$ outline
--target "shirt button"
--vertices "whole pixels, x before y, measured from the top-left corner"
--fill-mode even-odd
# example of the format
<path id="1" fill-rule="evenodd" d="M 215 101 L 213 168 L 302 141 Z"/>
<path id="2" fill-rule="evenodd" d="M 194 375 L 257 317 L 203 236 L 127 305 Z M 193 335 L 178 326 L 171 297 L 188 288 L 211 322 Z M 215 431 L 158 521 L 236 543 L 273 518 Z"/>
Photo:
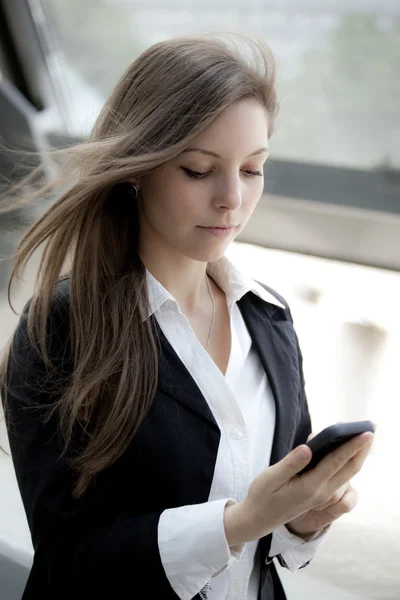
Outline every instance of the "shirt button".
<path id="1" fill-rule="evenodd" d="M 240 439 L 242 437 L 242 433 L 237 429 L 233 429 L 231 433 L 232 437 L 235 439 Z"/>

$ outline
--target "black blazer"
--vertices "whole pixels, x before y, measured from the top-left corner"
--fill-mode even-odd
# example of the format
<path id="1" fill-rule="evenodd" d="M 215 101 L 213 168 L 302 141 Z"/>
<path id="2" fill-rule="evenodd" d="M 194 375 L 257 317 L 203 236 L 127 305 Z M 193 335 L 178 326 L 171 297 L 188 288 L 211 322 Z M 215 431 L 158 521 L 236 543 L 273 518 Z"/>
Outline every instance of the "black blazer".
<path id="1" fill-rule="evenodd" d="M 57 396 L 61 374 L 70 372 L 72 365 L 68 336 L 68 313 L 69 279 L 63 279 L 57 285 L 50 323 L 50 354 L 56 360 L 57 369 L 49 374 L 27 340 L 27 314 L 29 302 L 24 309 L 13 342 L 14 355 L 9 365 L 7 380 L 9 384 L 7 424 L 11 449 L 18 483 L 33 541 L 34 561 L 22 600 L 117 599 L 177 600 L 178 596 L 171 587 L 161 563 L 157 540 L 158 521 L 164 509 L 205 502 L 209 496 L 220 438 L 220 431 L 207 403 L 193 379 L 165 337 L 152 315 L 152 322 L 160 341 L 158 388 L 153 403 L 134 440 L 121 458 L 96 476 L 95 482 L 79 501 L 71 499 L 72 476 L 60 454 L 55 415 L 45 423 L 41 411 L 25 409 L 47 403 L 50 398 L 39 389 L 38 382 L 45 381 Z M 289 307 L 279 294 L 265 286 L 287 309 L 266 302 L 250 291 L 244 295 L 238 304 L 268 377 L 276 404 L 276 423 L 270 465 L 280 460 L 294 447 L 306 441 L 311 425 L 304 388 L 302 358 Z M 258 600 L 285 600 L 285 595 L 274 564 L 268 557 L 272 534 L 260 538 L 257 555 L 262 569 Z"/>

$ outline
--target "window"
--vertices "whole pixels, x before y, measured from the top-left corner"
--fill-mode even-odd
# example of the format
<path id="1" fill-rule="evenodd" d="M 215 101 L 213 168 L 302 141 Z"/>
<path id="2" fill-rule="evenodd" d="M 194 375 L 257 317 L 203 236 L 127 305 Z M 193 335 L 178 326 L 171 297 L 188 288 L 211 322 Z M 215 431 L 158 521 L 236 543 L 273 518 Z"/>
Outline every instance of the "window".
<path id="1" fill-rule="evenodd" d="M 119 77 L 131 61 L 143 50 L 153 43 L 172 36 L 214 30 L 217 22 L 221 30 L 238 30 L 261 35 L 271 46 L 278 60 L 278 77 L 281 112 L 272 146 L 273 156 L 285 159 L 370 169 L 400 166 L 400 79 L 397 74 L 400 61 L 400 14 L 398 3 L 393 0 L 352 1 L 351 6 L 343 0 L 286 0 L 248 3 L 244 0 L 191 2 L 181 2 L 174 0 L 40 0 L 45 18 L 40 24 L 46 37 L 52 40 L 51 68 L 63 93 L 70 128 L 86 132 L 91 126 L 102 104 Z"/>

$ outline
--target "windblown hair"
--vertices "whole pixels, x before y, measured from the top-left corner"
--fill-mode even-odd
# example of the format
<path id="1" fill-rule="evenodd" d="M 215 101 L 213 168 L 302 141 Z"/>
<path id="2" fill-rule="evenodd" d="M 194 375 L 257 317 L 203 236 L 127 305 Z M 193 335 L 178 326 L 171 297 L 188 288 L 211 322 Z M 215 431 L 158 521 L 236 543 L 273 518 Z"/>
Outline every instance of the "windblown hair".
<path id="1" fill-rule="evenodd" d="M 46 365 L 51 366 L 51 359 L 46 346 L 46 328 L 53 304 L 55 286 L 63 275 L 70 278 L 69 311 L 69 338 L 73 363 L 72 376 L 62 385 L 55 403 L 46 406 L 57 414 L 65 454 L 71 444 L 76 426 L 89 434 L 81 452 L 68 460 L 77 477 L 73 497 L 82 496 L 94 475 L 109 466 L 121 456 L 131 442 L 151 405 L 157 386 L 158 348 L 149 319 L 145 319 L 148 308 L 145 268 L 138 255 L 138 219 L 136 202 L 128 193 L 130 183 L 156 169 L 179 154 L 227 108 L 243 99 L 257 99 L 267 110 L 270 136 L 278 109 L 275 86 L 275 66 L 273 57 L 266 43 L 258 37 L 235 34 L 249 52 L 241 51 L 239 42 L 219 34 L 205 34 L 201 36 L 177 37 L 154 45 L 145 51 L 128 67 L 105 104 L 88 139 L 81 143 L 51 152 L 58 164 L 57 176 L 30 186 L 37 178 L 37 169 L 15 188 L 6 210 L 40 199 L 55 198 L 24 235 L 16 250 L 8 290 L 9 305 L 12 279 L 18 280 L 33 252 L 40 248 L 41 259 L 28 316 L 28 330 L 31 343 L 36 345 Z M 0 366 L 0 383 L 6 387 L 8 362 L 11 354 L 7 350 Z"/>

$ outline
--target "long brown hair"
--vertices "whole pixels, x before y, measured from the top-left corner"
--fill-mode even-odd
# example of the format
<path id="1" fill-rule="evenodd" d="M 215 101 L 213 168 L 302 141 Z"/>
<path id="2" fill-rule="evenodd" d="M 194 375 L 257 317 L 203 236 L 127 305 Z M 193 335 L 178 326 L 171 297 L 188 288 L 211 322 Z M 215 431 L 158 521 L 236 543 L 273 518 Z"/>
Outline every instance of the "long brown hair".
<path id="1" fill-rule="evenodd" d="M 151 405 L 157 386 L 157 346 L 147 314 L 146 271 L 137 253 L 138 227 L 136 203 L 126 192 L 127 184 L 157 168 L 183 151 L 195 136 L 203 132 L 224 109 L 241 100 L 255 97 L 266 109 L 269 116 L 269 137 L 273 132 L 273 121 L 278 109 L 275 88 L 275 65 L 270 49 L 260 37 L 235 34 L 236 38 L 219 34 L 173 38 L 154 45 L 142 53 L 123 74 L 101 112 L 88 139 L 66 149 L 52 152 L 59 165 L 58 175 L 31 188 L 37 174 L 33 172 L 14 192 L 8 208 L 45 198 L 57 197 L 25 234 L 16 251 L 8 289 L 9 304 L 12 280 L 19 278 L 33 252 L 43 245 L 35 289 L 29 309 L 28 327 L 31 343 L 36 343 L 46 364 L 50 364 L 45 337 L 55 286 L 63 274 L 70 277 L 69 310 L 69 334 L 74 366 L 68 385 L 64 385 L 56 404 L 64 454 L 70 445 L 74 428 L 90 426 L 90 435 L 81 453 L 69 461 L 78 476 L 73 496 L 81 497 L 94 475 L 108 466 L 121 456 L 133 438 Z M 5 383 L 9 354 L 7 350 L 0 366 L 0 379 Z"/>

